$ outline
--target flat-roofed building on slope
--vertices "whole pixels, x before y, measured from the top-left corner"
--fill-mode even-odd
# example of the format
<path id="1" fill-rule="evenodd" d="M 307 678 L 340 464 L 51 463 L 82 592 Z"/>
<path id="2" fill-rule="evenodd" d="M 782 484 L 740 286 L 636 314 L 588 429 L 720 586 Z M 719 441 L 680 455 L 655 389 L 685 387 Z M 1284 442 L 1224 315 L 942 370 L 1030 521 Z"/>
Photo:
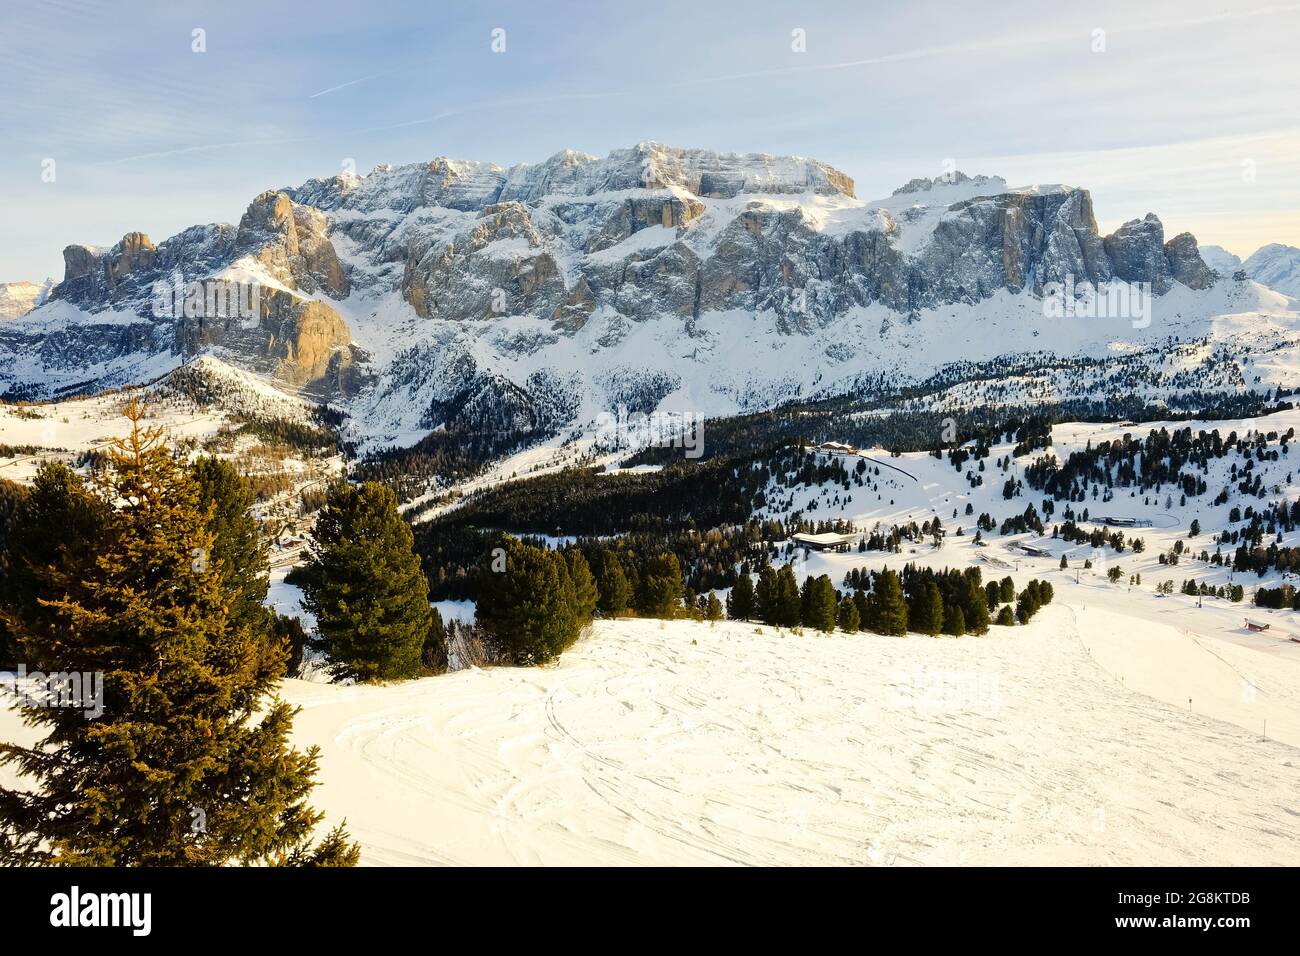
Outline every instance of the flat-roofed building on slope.
<path id="1" fill-rule="evenodd" d="M 798 533 L 792 535 L 791 539 L 799 546 L 821 551 L 846 551 L 860 539 L 860 534 L 854 533 L 845 534 L 830 532 L 818 533 L 820 534 Z"/>

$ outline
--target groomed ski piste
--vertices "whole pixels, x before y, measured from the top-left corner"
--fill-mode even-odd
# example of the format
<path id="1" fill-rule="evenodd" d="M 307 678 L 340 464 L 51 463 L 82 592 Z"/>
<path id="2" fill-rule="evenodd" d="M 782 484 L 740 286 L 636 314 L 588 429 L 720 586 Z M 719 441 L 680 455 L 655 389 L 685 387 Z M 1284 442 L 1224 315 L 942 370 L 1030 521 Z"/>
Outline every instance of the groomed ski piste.
<path id="1" fill-rule="evenodd" d="M 1294 864 L 1300 860 L 1300 693 L 1296 660 L 1233 645 L 1207 646 L 1170 621 L 1156 624 L 1065 595 L 1031 624 L 969 639 L 792 634 L 750 624 L 640 621 L 601 622 L 553 668 L 466 671 L 396 687 L 347 688 L 288 681 L 285 696 L 302 707 L 295 738 L 323 747 L 317 803 L 335 818 L 346 817 L 368 864 L 746 864 L 981 865 Z M 1246 726 L 1268 713 L 1270 738 Z"/>
<path id="2" fill-rule="evenodd" d="M 1254 586 L 1280 584 L 1279 574 L 1235 576 L 1248 589 L 1246 602 L 1153 593 L 1158 580 L 1228 583 L 1229 571 L 1185 557 L 1177 568 L 1157 563 L 1197 516 L 1203 530 L 1189 547 L 1210 550 L 1232 504 L 1212 506 L 1217 471 L 1208 494 L 1154 509 L 1177 520 L 1124 533 L 1145 538 L 1144 553 L 1106 554 L 1050 537 L 1051 518 L 1047 535 L 989 536 L 978 548 L 966 503 L 999 519 L 1042 501 L 1039 492 L 1002 500 L 1003 472 L 992 467 L 1010 445 L 993 448 L 983 486 L 973 489 L 945 458 L 868 452 L 917 476 L 894 475 L 882 500 L 855 486 L 853 501 L 832 506 L 833 489 L 800 489 L 796 508 L 819 495 L 812 519 L 850 517 L 862 529 L 941 517 L 948 535 L 942 548 L 905 543 L 903 553 L 795 553 L 798 575 L 828 573 L 839 587 L 848 569 L 915 562 L 948 567 L 981 566 L 985 580 L 1011 575 L 1019 590 L 1032 577 L 1052 581 L 1056 597 L 1027 624 L 962 638 L 801 632 L 742 622 L 600 620 L 552 667 L 472 669 L 402 684 L 355 687 L 286 679 L 281 695 L 302 708 L 293 728 L 296 744 L 322 748 L 314 805 L 348 826 L 367 865 L 948 865 L 1300 865 L 1300 642 L 1300 617 L 1250 606 Z M 1162 425 L 1066 425 L 1053 428 L 1053 449 L 1060 458 L 1078 445 Z M 1285 412 L 1251 421 L 1171 422 L 1166 426 L 1286 432 L 1300 413 Z M 1261 504 L 1296 495 L 1286 458 L 1260 464 L 1272 492 Z M 0 740 L 33 741 L 12 710 L 0 711 Z M 271 602 L 296 613 L 296 593 L 274 571 Z M 1140 514 L 1119 491 L 1108 505 L 1086 502 L 1095 514 Z M 1121 582 L 1106 579 L 1105 562 L 1123 567 Z M 1264 633 L 1247 630 L 1245 619 L 1271 624 Z M 1042 451 L 1013 460 L 1017 473 Z M 1027 542 L 1043 554 L 1015 550 Z"/>

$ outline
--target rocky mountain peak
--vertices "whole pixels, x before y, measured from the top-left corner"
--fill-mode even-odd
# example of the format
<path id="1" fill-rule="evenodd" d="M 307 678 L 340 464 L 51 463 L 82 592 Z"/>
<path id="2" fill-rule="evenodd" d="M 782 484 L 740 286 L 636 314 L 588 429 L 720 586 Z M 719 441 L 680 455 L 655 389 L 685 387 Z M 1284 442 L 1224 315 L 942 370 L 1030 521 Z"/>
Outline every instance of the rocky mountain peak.
<path id="1" fill-rule="evenodd" d="M 314 179 L 286 192 L 297 202 L 314 205 L 324 210 L 345 209 L 367 213 L 383 208 L 407 211 L 419 208 L 440 208 L 473 212 L 506 200 L 530 204 L 580 199 L 597 200 L 608 193 L 635 190 L 670 190 L 707 198 L 729 198 L 746 193 L 758 195 L 795 195 L 804 193 L 855 198 L 853 179 L 823 163 L 802 157 L 728 153 L 675 147 L 647 142 L 599 158 L 573 150 L 564 150 L 537 164 L 518 164 L 507 169 L 493 164 L 440 157 L 425 163 L 400 166 L 378 166 L 368 176 L 349 183 Z"/>
<path id="2" fill-rule="evenodd" d="M 1165 257 L 1163 225 L 1155 213 L 1148 213 L 1144 218 L 1127 221 L 1104 240 L 1105 250 L 1111 261 L 1115 278 L 1128 282 L 1149 282 L 1156 295 L 1168 291 L 1171 274 L 1169 265 Z"/>
<path id="3" fill-rule="evenodd" d="M 157 248 L 148 236 L 141 232 L 128 232 L 119 242 L 109 249 L 83 245 L 70 245 L 64 249 L 65 281 L 95 275 L 103 279 L 110 290 L 132 273 L 151 268 L 156 261 Z"/>
<path id="4" fill-rule="evenodd" d="M 317 208 L 295 203 L 284 191 L 266 191 L 254 199 L 241 219 L 236 236 L 236 251 L 255 257 L 274 278 L 291 287 L 311 294 L 321 287 L 340 299 L 347 296 L 349 285 L 345 270 L 329 237 L 330 228 L 327 218 Z"/>
<path id="5" fill-rule="evenodd" d="M 1243 262 L 1241 268 L 1251 277 L 1258 281 L 1293 297 L 1300 298 L 1300 248 L 1278 243 L 1263 245 Z"/>
<path id="6" fill-rule="evenodd" d="M 900 196 L 926 193 L 946 187 L 969 184 L 976 187 L 992 187 L 996 189 L 1005 189 L 1007 183 L 1002 177 L 982 175 L 970 176 L 959 170 L 932 178 L 919 177 L 913 179 L 893 191 L 892 196 Z"/>
<path id="7" fill-rule="evenodd" d="M 1184 232 L 1166 242 L 1163 251 L 1169 264 L 1171 277 L 1186 286 L 1195 290 L 1207 289 L 1215 283 L 1216 273 L 1201 257 L 1195 237 L 1189 232 Z"/>

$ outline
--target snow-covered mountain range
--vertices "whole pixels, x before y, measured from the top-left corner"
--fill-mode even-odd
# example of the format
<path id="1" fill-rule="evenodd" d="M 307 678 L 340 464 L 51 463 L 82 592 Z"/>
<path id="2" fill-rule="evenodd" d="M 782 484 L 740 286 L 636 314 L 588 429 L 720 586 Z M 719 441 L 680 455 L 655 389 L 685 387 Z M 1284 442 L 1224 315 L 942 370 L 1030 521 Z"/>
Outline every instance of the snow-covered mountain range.
<path id="1" fill-rule="evenodd" d="M 133 231 L 111 248 L 65 248 L 65 275 L 41 306 L 0 326 L 0 397 L 46 397 L 150 380 L 202 352 L 268 377 L 281 387 L 345 407 L 363 446 L 410 444 L 441 424 L 531 434 L 581 426 L 607 410 L 682 409 L 717 415 L 916 380 L 949 365 L 1022 352 L 1103 355 L 1210 335 L 1222 316 L 1260 315 L 1262 326 L 1292 328 L 1289 298 L 1206 263 L 1190 233 L 1168 238 L 1154 213 L 1101 235 L 1088 190 L 1065 185 L 1010 187 L 1000 177 L 954 175 L 912 181 L 880 201 L 862 201 L 845 174 L 813 159 L 719 153 L 646 143 L 599 158 L 566 150 L 539 164 L 509 167 L 447 159 L 320 179 L 256 196 L 238 224 L 196 225 L 158 244 Z M 1148 318 L 1051 317 L 1042 300 L 1054 283 L 1105 289 L 1116 283 L 1147 283 L 1153 295 Z M 158 286 L 209 280 L 255 286 L 260 292 L 252 318 L 205 309 L 159 312 Z"/>
<path id="2" fill-rule="evenodd" d="M 1260 248 L 1242 263 L 1242 268 L 1252 279 L 1295 298 L 1300 298 L 1300 249 L 1293 246 L 1271 243 Z"/>
<path id="3" fill-rule="evenodd" d="M 1238 271 L 1244 272 L 1250 279 L 1294 298 L 1300 298 L 1300 248 L 1277 243 L 1270 243 L 1261 247 L 1243 261 L 1240 257 L 1218 246 L 1208 245 L 1200 248 L 1203 260 L 1212 268 L 1224 275 L 1231 275 Z"/>
<path id="4" fill-rule="evenodd" d="M 25 281 L 0 283 L 0 321 L 19 318 L 44 302 L 54 284 L 54 280 L 48 279 L 41 284 Z"/>

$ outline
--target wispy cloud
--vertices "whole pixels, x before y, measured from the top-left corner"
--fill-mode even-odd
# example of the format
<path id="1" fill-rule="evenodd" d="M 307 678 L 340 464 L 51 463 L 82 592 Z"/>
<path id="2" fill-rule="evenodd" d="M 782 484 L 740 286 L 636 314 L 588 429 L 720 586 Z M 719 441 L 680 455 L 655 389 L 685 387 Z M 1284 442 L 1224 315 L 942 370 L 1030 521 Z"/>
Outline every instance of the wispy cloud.
<path id="1" fill-rule="evenodd" d="M 115 222 L 163 235 L 209 217 L 236 215 L 259 189 L 337 168 L 338 161 L 412 163 L 442 154 L 514 163 L 539 160 L 565 147 L 596 153 L 648 139 L 690 146 L 809 155 L 837 165 L 858 181 L 861 196 L 885 194 L 914 175 L 935 175 L 947 156 L 968 172 L 1001 173 L 1014 180 L 1064 181 L 1092 188 L 1100 219 L 1153 210 L 1172 226 L 1295 242 L 1300 156 L 1293 137 L 1300 80 L 1293 49 L 1300 4 L 1257 0 L 1090 0 L 1082 6 L 1043 9 L 1039 0 L 1002 0 L 998 21 L 956 0 L 923 5 L 792 6 L 779 0 L 660 0 L 653 6 L 594 7 L 567 0 L 538 5 L 492 0 L 434 11 L 421 0 L 391 0 L 355 17 L 355 0 L 317 0 L 309 18 L 297 2 L 266 6 L 263 0 L 226 0 L 222 5 L 118 5 L 89 0 L 30 3 L 20 31 L 0 31 L 1 209 L 23 208 L 22 227 L 0 236 L 0 266 L 15 275 L 55 272 L 63 244 L 114 237 Z M 488 28 L 509 29 L 509 51 L 491 53 Z M 42 158 L 58 158 L 59 182 L 41 184 Z M 791 27 L 807 28 L 807 53 L 791 49 Z M 1093 56 L 1092 29 L 1105 28 L 1108 52 Z M 191 30 L 206 28 L 207 52 L 191 52 Z M 1251 189 L 1240 180 L 1243 157 L 1258 164 Z"/>
<path id="2" fill-rule="evenodd" d="M 390 75 L 399 71 L 395 70 L 385 70 L 338 84 L 321 90 L 308 96 L 308 99 L 314 99 L 325 96 L 338 91 L 361 84 L 380 77 Z"/>
<path id="3" fill-rule="evenodd" d="M 653 89 L 684 88 L 750 79 L 807 73 L 832 72 L 934 58 L 950 57 L 1052 45 L 1077 44 L 1088 38 L 1087 33 L 1061 31 L 1041 34 L 1001 35 L 976 41 L 904 50 L 837 62 L 794 65 L 712 75 L 654 84 Z M 1117 26 L 1106 30 L 1108 35 L 1118 36 L 1148 32 L 1162 32 L 1300 12 L 1300 3 L 1243 10 Z M 375 73 L 332 86 L 309 95 L 308 99 L 317 98 L 414 67 L 402 67 Z M 620 96 L 645 92 L 650 87 L 644 85 L 599 95 Z M 573 93 L 556 98 L 576 97 L 583 94 Z"/>

